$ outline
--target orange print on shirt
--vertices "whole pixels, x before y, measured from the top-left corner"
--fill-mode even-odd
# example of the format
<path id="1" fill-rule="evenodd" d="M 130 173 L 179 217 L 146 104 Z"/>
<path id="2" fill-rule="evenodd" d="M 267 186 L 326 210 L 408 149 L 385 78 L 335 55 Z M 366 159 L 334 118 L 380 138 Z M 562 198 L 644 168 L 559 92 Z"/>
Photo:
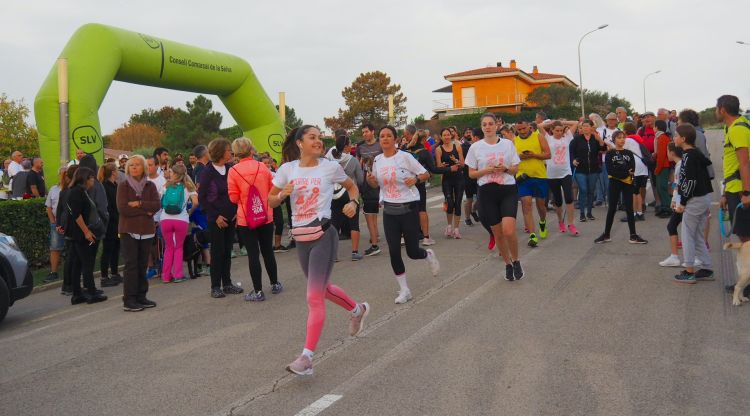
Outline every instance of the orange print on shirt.
<path id="1" fill-rule="evenodd" d="M 564 145 L 559 145 L 555 147 L 555 150 L 553 159 L 553 163 L 556 165 L 563 165 L 566 163 L 567 155 L 567 147 L 563 144 Z"/>

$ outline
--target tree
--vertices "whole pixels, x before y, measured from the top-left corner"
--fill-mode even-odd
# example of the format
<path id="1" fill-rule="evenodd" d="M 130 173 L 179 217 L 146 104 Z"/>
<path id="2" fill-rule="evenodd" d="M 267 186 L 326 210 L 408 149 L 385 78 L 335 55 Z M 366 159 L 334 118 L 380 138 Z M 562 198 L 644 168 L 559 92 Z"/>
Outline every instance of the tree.
<path id="1" fill-rule="evenodd" d="M 580 89 L 571 86 L 555 85 L 537 88 L 528 97 L 528 101 L 532 104 L 548 111 L 556 110 L 561 113 L 567 113 L 576 108 L 580 114 Z M 627 100 L 616 95 L 611 96 L 606 92 L 594 90 L 584 90 L 584 104 L 587 113 L 596 113 L 604 115 L 610 112 L 614 112 L 616 108 L 621 106 L 625 108 L 628 113 L 633 113 L 632 104 Z"/>
<path id="2" fill-rule="evenodd" d="M 705 109 L 699 113 L 700 122 L 703 127 L 711 127 L 715 126 L 719 124 L 717 120 L 716 121 L 716 116 L 715 111 L 716 107 L 711 107 Z"/>
<path id="3" fill-rule="evenodd" d="M 161 143 L 172 150 L 179 149 L 190 149 L 199 144 L 205 144 L 219 134 L 222 117 L 220 113 L 212 110 L 212 102 L 202 95 L 198 95 L 192 102 L 186 102 L 186 111 L 167 106 L 157 111 L 152 109 L 145 109 L 141 113 L 132 115 L 129 124 L 143 124 L 151 126 L 163 132 Z M 132 148 L 149 147 L 145 145 Z"/>
<path id="4" fill-rule="evenodd" d="M 174 118 L 178 116 L 178 112 L 183 111 L 170 106 L 164 106 L 160 110 L 146 109 L 142 110 L 141 113 L 132 115 L 129 121 L 130 124 L 146 124 L 157 128 L 163 132 L 166 132 L 169 124 Z"/>
<path id="5" fill-rule="evenodd" d="M 127 123 L 115 130 L 109 137 L 108 146 L 115 149 L 130 151 L 140 148 L 154 148 L 160 146 L 165 135 L 165 133 L 152 125 L 140 123 Z"/>
<path id="6" fill-rule="evenodd" d="M 0 97 L 0 160 L 10 156 L 12 152 L 17 150 L 22 152 L 26 156 L 39 156 L 38 134 L 36 130 L 27 120 L 29 113 L 29 109 L 23 100 L 10 100 L 4 92 Z"/>
<path id="7" fill-rule="evenodd" d="M 285 105 L 286 115 L 285 113 L 286 119 L 285 123 L 286 131 L 288 132 L 296 128 L 301 127 L 304 123 L 302 119 L 298 118 L 295 111 L 291 106 Z M 276 105 L 277 112 L 279 109 L 279 105 Z"/>
<path id="8" fill-rule="evenodd" d="M 385 125 L 388 121 L 388 95 L 394 95 L 394 108 L 395 126 L 406 124 L 406 109 L 405 104 L 407 100 L 398 84 L 391 84 L 391 79 L 386 73 L 378 71 L 360 74 L 351 85 L 342 91 L 342 95 L 345 101 L 346 109 L 339 109 L 336 116 L 324 119 L 326 126 L 332 130 L 343 128 L 349 130 L 368 122 L 378 125 Z"/>

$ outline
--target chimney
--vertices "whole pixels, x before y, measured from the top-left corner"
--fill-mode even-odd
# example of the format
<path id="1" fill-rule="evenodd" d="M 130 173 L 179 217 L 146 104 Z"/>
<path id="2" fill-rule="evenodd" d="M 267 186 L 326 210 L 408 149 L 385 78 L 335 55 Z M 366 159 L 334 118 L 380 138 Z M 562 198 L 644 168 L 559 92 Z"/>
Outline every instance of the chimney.
<path id="1" fill-rule="evenodd" d="M 513 58 L 510 62 L 510 67 L 511 69 L 515 69 L 517 68 L 516 64 L 516 60 L 514 59 Z"/>
<path id="2" fill-rule="evenodd" d="M 502 64 L 501 62 L 497 62 L 496 65 L 498 68 L 502 68 Z"/>
<path id="3" fill-rule="evenodd" d="M 532 73 L 535 74 L 535 75 L 539 73 L 538 68 L 535 64 L 533 67 Z"/>

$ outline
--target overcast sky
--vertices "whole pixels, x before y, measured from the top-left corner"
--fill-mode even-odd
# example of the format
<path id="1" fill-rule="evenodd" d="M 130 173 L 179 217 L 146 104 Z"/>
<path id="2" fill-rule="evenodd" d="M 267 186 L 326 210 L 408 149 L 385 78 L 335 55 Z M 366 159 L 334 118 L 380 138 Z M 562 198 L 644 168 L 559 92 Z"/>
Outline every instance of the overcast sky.
<path id="1" fill-rule="evenodd" d="M 646 73 L 661 69 L 662 73 L 649 78 L 647 94 L 650 111 L 662 106 L 672 109 L 711 107 L 720 94 L 739 95 L 743 110 L 750 102 L 750 47 L 737 44 L 738 39 L 750 43 L 749 7 L 742 11 L 741 2 L 720 0 L 711 1 L 623 0 L 615 2 L 589 1 L 439 1 L 301 1 L 297 0 L 255 1 L 132 0 L 109 6 L 105 0 L 1 0 L 0 5 L 0 91 L 15 99 L 23 98 L 31 107 L 38 89 L 74 30 L 87 22 L 99 22 L 187 44 L 234 54 L 248 61 L 274 103 L 280 90 L 287 92 L 287 101 L 306 122 L 323 125 L 323 117 L 333 115 L 344 104 L 340 92 L 362 72 L 384 70 L 406 95 L 409 120 L 421 114 L 432 116 L 433 100 L 449 98 L 449 94 L 436 94 L 431 91 L 449 84 L 443 75 L 516 59 L 520 68 L 529 71 L 537 64 L 541 72 L 560 73 L 578 82 L 577 42 L 582 34 L 606 22 L 610 26 L 585 38 L 582 53 L 584 87 L 626 97 L 638 111 L 643 111 L 642 79 Z M 100 109 L 102 133 L 107 134 L 145 107 L 158 108 L 168 105 L 181 107 L 196 94 L 114 82 Z M 224 127 L 235 124 L 219 100 L 213 97 L 214 107 L 224 114 Z"/>

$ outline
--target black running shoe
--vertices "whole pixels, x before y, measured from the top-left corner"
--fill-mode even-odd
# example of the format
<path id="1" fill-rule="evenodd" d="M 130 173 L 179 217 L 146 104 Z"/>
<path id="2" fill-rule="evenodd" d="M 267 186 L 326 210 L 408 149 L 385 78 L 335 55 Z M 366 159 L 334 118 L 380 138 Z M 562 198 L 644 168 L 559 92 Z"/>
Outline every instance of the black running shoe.
<path id="1" fill-rule="evenodd" d="M 466 217 L 465 221 L 464 221 L 467 226 L 473 226 L 473 223 L 471 219 L 467 218 Z"/>
<path id="2" fill-rule="evenodd" d="M 599 244 L 600 244 L 612 241 L 611 240 L 610 236 L 606 234 L 603 234 L 594 240 L 594 243 Z"/>
<path id="3" fill-rule="evenodd" d="M 241 287 L 233 284 L 228 285 L 230 286 L 224 286 L 222 291 L 226 294 L 239 294 L 243 292 L 245 290 Z"/>
<path id="4" fill-rule="evenodd" d="M 479 223 L 480 221 L 480 219 L 477 212 L 476 211 L 472 211 L 474 212 L 471 212 L 471 216 L 475 222 Z"/>
<path id="5" fill-rule="evenodd" d="M 513 281 L 515 279 L 514 276 L 514 272 L 513 265 L 511 264 L 506 264 L 506 267 L 505 280 L 509 281 Z"/>
<path id="6" fill-rule="evenodd" d="M 512 263 L 513 269 L 514 277 L 516 281 L 521 280 L 525 275 L 519 260 L 517 260 Z"/>
<path id="7" fill-rule="evenodd" d="M 278 294 L 282 292 L 283 290 L 283 286 L 281 282 L 276 282 L 278 283 L 272 284 L 271 294 Z"/>
<path id="8" fill-rule="evenodd" d="M 587 216 L 587 220 L 590 221 L 594 221 L 595 219 L 595 218 L 592 214 L 588 214 Z"/>
<path id="9" fill-rule="evenodd" d="M 579 222 L 581 222 L 582 223 L 587 221 L 586 217 L 584 216 L 580 216 L 579 218 Z"/>
<path id="10" fill-rule="evenodd" d="M 109 277 L 103 277 L 100 279 L 101 283 L 101 287 L 113 287 L 118 285 L 119 283 L 115 280 Z"/>
<path id="11" fill-rule="evenodd" d="M 632 234 L 629 239 L 629 243 L 634 244 L 646 244 L 649 242 L 638 235 L 636 234 Z"/>
<path id="12" fill-rule="evenodd" d="M 145 308 L 153 308 L 157 306 L 156 302 L 150 300 L 144 297 L 138 300 L 136 302 Z"/>
<path id="13" fill-rule="evenodd" d="M 138 312 L 144 310 L 144 306 L 138 303 L 133 303 L 125 302 L 123 306 L 123 310 L 127 312 Z"/>
<path id="14" fill-rule="evenodd" d="M 715 280 L 714 273 L 712 270 L 708 269 L 700 269 L 695 272 L 695 280 L 698 281 L 713 281 Z"/>
<path id="15" fill-rule="evenodd" d="M 369 248 L 364 251 L 364 255 L 367 256 L 373 256 L 377 255 L 381 253 L 381 250 L 379 246 L 375 245 L 371 245 Z"/>
<path id="16" fill-rule="evenodd" d="M 219 288 L 215 288 L 211 290 L 211 297 L 214 298 L 223 298 L 226 296 L 223 291 Z"/>

